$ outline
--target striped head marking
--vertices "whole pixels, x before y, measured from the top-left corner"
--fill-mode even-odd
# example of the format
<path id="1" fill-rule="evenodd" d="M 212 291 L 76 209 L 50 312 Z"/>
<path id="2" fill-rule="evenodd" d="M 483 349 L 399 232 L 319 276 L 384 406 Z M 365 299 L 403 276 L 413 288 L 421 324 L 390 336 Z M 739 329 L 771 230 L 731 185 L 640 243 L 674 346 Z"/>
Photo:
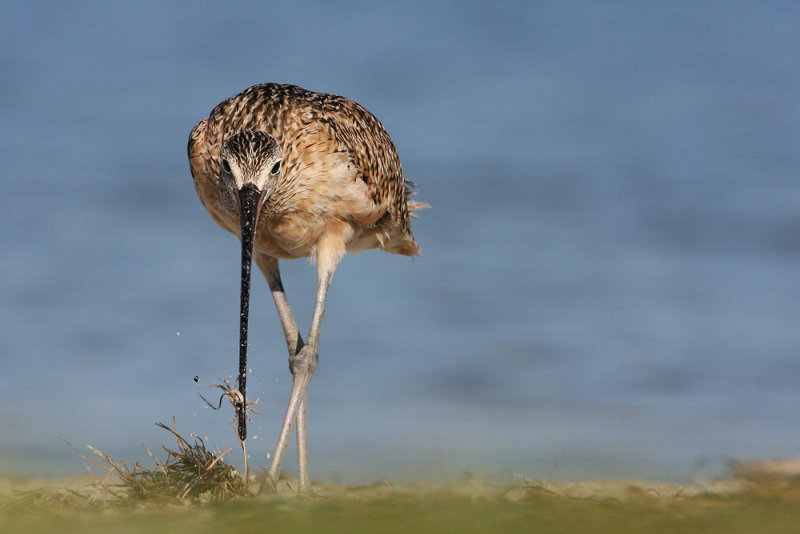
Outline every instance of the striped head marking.
<path id="1" fill-rule="evenodd" d="M 221 152 L 221 172 L 220 179 L 230 187 L 237 191 L 241 190 L 246 186 L 252 187 L 268 196 L 273 190 L 280 174 L 282 152 L 275 139 L 263 132 L 254 130 L 245 130 L 230 137 L 224 142 Z"/>

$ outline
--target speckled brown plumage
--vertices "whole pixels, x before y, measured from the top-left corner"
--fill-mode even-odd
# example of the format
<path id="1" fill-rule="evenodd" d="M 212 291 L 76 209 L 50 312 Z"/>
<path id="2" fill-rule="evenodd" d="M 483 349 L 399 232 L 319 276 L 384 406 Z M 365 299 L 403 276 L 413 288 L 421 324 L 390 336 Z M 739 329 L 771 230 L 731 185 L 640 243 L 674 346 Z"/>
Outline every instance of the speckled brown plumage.
<path id="1" fill-rule="evenodd" d="M 419 249 L 411 233 L 409 212 L 426 206 L 412 200 L 413 184 L 403 178 L 402 167 L 391 139 L 381 123 L 365 108 L 344 97 L 308 91 L 294 85 L 262 84 L 251 87 L 216 106 L 208 118 L 197 124 L 191 132 L 188 148 L 191 170 L 200 199 L 216 222 L 233 233 L 239 234 L 238 215 L 223 203 L 220 176 L 220 152 L 223 142 L 236 133 L 246 130 L 264 131 L 278 142 L 284 154 L 279 183 L 262 207 L 254 248 L 273 257 L 286 259 L 314 255 L 316 243 L 330 223 L 344 221 L 350 228 L 346 249 L 351 252 L 378 247 L 389 252 L 410 255 L 418 254 Z"/>
<path id="2" fill-rule="evenodd" d="M 381 123 L 366 109 L 344 97 L 307 91 L 292 85 L 264 84 L 252 87 L 220 103 L 191 132 L 188 147 L 190 165 L 198 196 L 215 222 L 242 239 L 242 260 L 238 391 L 242 399 L 237 406 L 238 434 L 244 447 L 246 432 L 247 333 L 249 321 L 250 265 L 254 259 L 268 283 L 285 333 L 293 379 L 288 407 L 267 478 L 277 482 L 288 441 L 296 422 L 298 453 L 298 492 L 313 493 L 309 474 L 306 423 L 306 390 L 318 361 L 318 342 L 328 287 L 340 258 L 346 253 L 375 247 L 396 254 L 415 255 L 420 252 L 409 227 L 411 212 L 428 206 L 411 199 L 414 184 L 404 179 L 401 165 L 392 141 Z M 278 260 L 309 256 L 316 261 L 318 278 L 317 297 L 306 342 L 300 335 L 281 282 Z"/>

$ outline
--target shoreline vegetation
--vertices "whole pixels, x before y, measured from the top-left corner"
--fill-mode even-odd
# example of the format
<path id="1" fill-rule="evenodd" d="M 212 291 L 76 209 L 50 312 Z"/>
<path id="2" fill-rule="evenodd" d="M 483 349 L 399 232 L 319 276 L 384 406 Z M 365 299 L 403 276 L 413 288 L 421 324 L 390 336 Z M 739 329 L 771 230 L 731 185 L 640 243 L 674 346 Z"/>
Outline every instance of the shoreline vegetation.
<path id="1" fill-rule="evenodd" d="M 748 479 L 737 476 L 700 485 L 662 484 L 631 480 L 603 480 L 563 483 L 525 480 L 510 486 L 490 484 L 477 477 L 456 482 L 436 484 L 421 482 L 396 486 L 383 480 L 366 486 L 343 486 L 314 482 L 316 497 L 301 497 L 294 494 L 295 480 L 281 479 L 276 492 L 260 491 L 219 500 L 207 496 L 191 499 L 126 497 L 119 487 L 104 487 L 91 478 L 0 480 L 0 532 L 160 532 L 294 532 L 590 532 L 594 533 L 675 532 L 746 533 L 759 532 L 794 532 L 800 522 L 800 484 L 797 479 Z"/>
<path id="2" fill-rule="evenodd" d="M 238 472 L 224 461 L 228 451 L 209 451 L 199 437 L 184 438 L 173 428 L 159 425 L 174 435 L 175 446 L 163 446 L 159 454 L 150 453 L 154 467 L 116 460 L 90 446 L 93 456 L 83 456 L 92 476 L 24 479 L 0 477 L 0 532 L 159 532 L 272 532 L 499 532 L 508 531 L 621 533 L 632 532 L 794 532 L 800 520 L 800 478 L 797 459 L 780 462 L 744 462 L 731 465 L 731 476 L 703 483 L 684 484 L 628 480 L 597 480 L 577 482 L 536 481 L 517 474 L 517 484 L 497 485 L 471 475 L 450 483 L 419 482 L 397 485 L 384 481 L 356 487 L 314 481 L 314 498 L 295 495 L 296 481 L 287 477 L 273 485 L 262 472 L 246 485 Z"/>

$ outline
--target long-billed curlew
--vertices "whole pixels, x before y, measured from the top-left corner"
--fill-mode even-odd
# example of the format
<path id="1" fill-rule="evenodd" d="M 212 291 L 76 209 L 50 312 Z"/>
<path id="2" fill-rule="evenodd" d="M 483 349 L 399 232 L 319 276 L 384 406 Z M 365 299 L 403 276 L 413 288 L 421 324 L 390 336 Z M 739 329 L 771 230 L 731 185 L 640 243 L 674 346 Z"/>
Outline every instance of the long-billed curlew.
<path id="1" fill-rule="evenodd" d="M 222 227 L 241 238 L 241 299 L 238 388 L 242 395 L 237 407 L 239 438 L 246 440 L 246 360 L 251 261 L 253 257 L 267 282 L 273 296 L 289 349 L 289 365 L 293 378 L 289 404 L 268 474 L 275 483 L 295 420 L 297 429 L 299 493 L 311 493 L 306 432 L 306 390 L 318 360 L 318 341 L 328 287 L 337 264 L 345 253 L 374 248 L 410 256 L 420 252 L 410 228 L 410 212 L 428 206 L 410 199 L 414 185 L 403 178 L 401 165 L 392 141 L 381 123 L 366 109 L 345 97 L 308 91 L 292 85 L 264 84 L 252 87 L 220 103 L 191 132 L 187 151 L 198 196 L 213 219 Z M 317 295 L 307 341 L 302 341 L 281 282 L 278 260 L 310 257 L 316 262 L 318 278 Z"/>

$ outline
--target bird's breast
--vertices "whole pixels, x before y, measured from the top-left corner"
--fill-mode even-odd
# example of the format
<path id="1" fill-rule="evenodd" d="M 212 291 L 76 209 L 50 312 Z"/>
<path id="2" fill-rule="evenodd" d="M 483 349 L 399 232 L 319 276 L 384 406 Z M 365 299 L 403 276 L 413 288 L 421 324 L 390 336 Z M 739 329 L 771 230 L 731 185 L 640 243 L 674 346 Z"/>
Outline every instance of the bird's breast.
<path id="1" fill-rule="evenodd" d="M 314 251 L 314 246 L 325 231 L 327 224 L 325 220 L 318 218 L 307 212 L 298 211 L 288 213 L 273 215 L 263 213 L 256 232 L 255 247 L 262 252 L 277 258 L 288 259 L 311 256 Z"/>

